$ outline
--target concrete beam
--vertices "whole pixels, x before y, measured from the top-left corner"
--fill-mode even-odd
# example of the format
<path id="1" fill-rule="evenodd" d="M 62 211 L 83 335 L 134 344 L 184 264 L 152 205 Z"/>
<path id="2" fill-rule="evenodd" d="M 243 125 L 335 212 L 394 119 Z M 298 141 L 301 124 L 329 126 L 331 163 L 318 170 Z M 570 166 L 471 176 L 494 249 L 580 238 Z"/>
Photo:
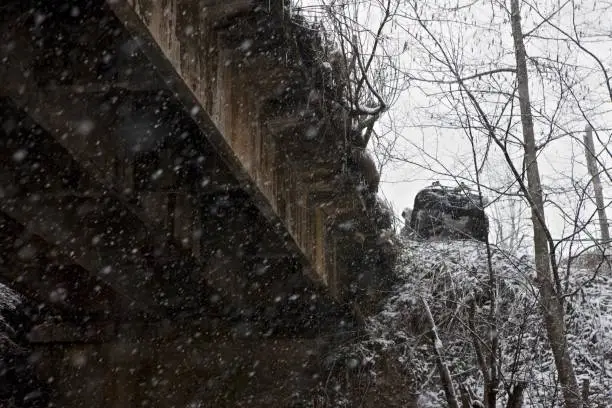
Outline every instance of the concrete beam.
<path id="1" fill-rule="evenodd" d="M 181 248 L 184 239 L 199 229 L 196 224 L 201 221 L 194 215 L 198 205 L 194 201 L 206 196 L 212 196 L 240 190 L 236 181 L 226 171 L 223 164 L 207 151 L 203 151 L 197 169 L 202 175 L 199 180 L 194 180 L 195 186 L 174 186 L 178 178 L 174 170 L 174 160 L 178 154 L 168 150 L 155 166 L 146 170 L 150 185 L 139 187 L 134 184 L 135 162 L 122 158 L 121 148 L 109 138 L 115 128 L 114 121 L 107 118 L 97 118 L 87 113 L 96 111 L 96 104 L 80 95 L 76 100 L 68 93 L 63 93 L 64 88 L 55 88 L 52 94 L 32 88 L 20 96 L 16 90 L 8 91 L 12 99 L 16 98 L 20 107 L 26 111 L 74 160 L 93 181 L 87 189 L 73 192 L 62 188 L 43 192 L 46 197 L 77 197 L 106 198 L 118 201 L 121 207 L 138 219 L 151 236 L 166 237 L 177 248 Z M 82 134 L 78 131 L 80 118 L 89 118 L 81 126 L 90 122 L 95 127 L 90 133 Z M 196 245 L 185 250 L 183 255 L 198 257 L 201 252 Z M 187 198 L 177 202 L 173 211 L 168 208 L 168 197 Z M 181 231 L 172 229 L 179 223 L 192 227 Z M 190 203 L 193 210 L 188 215 L 189 209 L 182 211 L 183 205 Z M 195 138 L 200 135 L 191 135 Z"/>
<path id="2" fill-rule="evenodd" d="M 173 292 L 178 293 L 197 292 L 197 287 L 182 280 L 183 275 L 177 272 L 175 282 L 165 282 L 162 288 L 154 281 L 153 265 L 148 265 L 141 252 L 151 246 L 155 248 L 157 259 L 201 256 L 200 243 L 194 239 L 195 231 L 199 229 L 199 209 L 196 202 L 182 191 L 161 193 L 152 198 L 150 194 L 131 191 L 130 195 L 112 191 L 112 178 L 103 180 L 101 174 L 104 169 L 112 166 L 113 152 L 107 150 L 95 151 L 97 145 L 85 135 L 79 136 L 63 125 L 61 115 L 54 119 L 51 112 L 38 108 L 35 103 L 29 111 L 36 108 L 40 116 L 54 124 L 46 126 L 54 133 L 55 140 L 70 148 L 56 153 L 46 152 L 50 161 L 39 160 L 37 164 L 49 180 L 38 188 L 19 184 L 24 180 L 16 180 L 15 165 L 9 148 L 0 176 L 3 181 L 4 195 L 0 208 L 52 244 L 61 246 L 65 254 L 90 273 L 108 282 L 121 294 L 137 301 L 143 309 L 149 307 L 170 306 L 164 299 L 157 299 L 145 293 L 147 287 L 156 293 Z M 71 158 L 61 159 L 67 155 L 66 150 L 80 163 L 90 163 L 86 168 L 93 169 L 95 181 L 89 182 L 84 189 L 67 190 L 52 179 L 57 173 L 53 166 L 59 167 L 61 172 L 70 164 Z M 87 232 L 81 228 L 90 213 L 107 213 L 110 207 L 116 216 L 109 216 L 100 223 L 97 229 Z M 100 250 L 91 243 L 102 236 L 106 240 L 124 240 L 122 248 Z M 209 184 L 218 189 L 230 182 L 214 173 L 210 180 L 201 190 L 207 191 Z M 118 236 L 112 237 L 103 231 L 104 226 L 123 219 L 124 224 L 113 229 Z M 33 135 L 37 126 L 24 118 L 17 123 Z M 70 134 L 77 145 L 66 145 L 68 139 L 60 136 L 63 128 Z M 67 219 L 68 212 L 77 210 L 87 213 Z M 175 197 L 171 210 L 167 204 L 170 196 Z M 95 158 L 102 167 L 91 164 L 90 158 Z M 35 94 L 45 98 L 44 93 L 33 90 Z M 130 225 L 134 233 L 130 234 L 125 230 Z M 190 263 L 194 269 L 198 266 L 195 261 Z M 23 188 L 32 192 L 24 195 Z M 131 250 L 136 250 L 133 257 L 129 254 Z M 30 156 L 33 148 L 42 146 L 30 146 Z M 26 138 L 24 145 L 32 142 Z M 39 135 L 36 140 L 46 139 Z M 24 164 L 30 159 L 26 155 Z M 185 241 L 189 245 L 183 249 Z M 186 272 L 190 277 L 193 272 Z M 191 298 L 198 298 L 192 293 Z M 58 160 L 62 163 L 51 163 Z"/>
<path id="3" fill-rule="evenodd" d="M 68 316 L 107 315 L 124 316 L 129 310 L 130 300 L 122 297 L 105 282 L 73 262 L 68 253 L 62 254 L 58 248 L 27 229 L 16 220 L 0 213 L 0 250 L 3 260 L 0 270 L 0 278 L 6 284 L 39 304 L 41 308 L 48 308 L 48 313 Z"/>
<path id="4" fill-rule="evenodd" d="M 286 227 L 276 212 L 272 203 L 274 199 L 271 192 L 273 180 L 267 180 L 267 176 L 252 176 L 246 168 L 226 138 L 219 130 L 220 122 L 215 122 L 205 109 L 212 111 L 225 111 L 229 115 L 230 108 L 222 106 L 224 99 L 217 93 L 215 98 L 208 94 L 213 85 L 197 71 L 209 69 L 210 76 L 216 76 L 218 67 L 206 66 L 197 54 L 212 47 L 201 44 L 197 47 L 190 47 L 188 38 L 183 39 L 185 55 L 181 56 L 180 42 L 178 36 L 183 34 L 175 26 L 165 29 L 168 22 L 176 23 L 175 18 L 192 18 L 193 27 L 203 41 L 209 41 L 210 30 L 214 30 L 212 21 L 206 18 L 200 19 L 200 12 L 184 13 L 182 9 L 179 15 L 165 16 L 160 4 L 149 4 L 156 10 L 148 9 L 140 4 L 123 0 L 108 2 L 114 13 L 133 34 L 142 40 L 143 50 L 164 78 L 173 78 L 168 82 L 172 91 L 192 117 L 212 146 L 236 178 L 240 186 L 246 191 L 279 236 L 288 236 Z M 302 255 L 302 261 L 306 261 L 294 240 L 287 240 L 288 251 Z M 219 56 L 217 37 L 213 33 L 214 39 L 211 45 L 215 52 L 210 61 Z M 222 88 L 228 83 L 221 83 L 218 79 L 217 86 Z M 257 150 L 257 146 L 248 150 L 249 155 Z M 272 153 L 269 147 L 266 152 L 268 155 Z M 215 110 L 212 103 L 219 105 Z M 210 26 L 202 26 L 203 21 Z M 254 166 L 251 171 L 257 171 Z"/>
<path id="5" fill-rule="evenodd" d="M 326 247 L 321 245 L 322 221 L 308 198 L 307 187 L 295 189 L 295 184 L 300 182 L 300 173 L 291 168 L 292 158 L 288 157 L 283 142 L 277 143 L 272 135 L 262 126 L 259 106 L 262 97 L 252 90 L 258 87 L 261 77 L 253 74 L 248 66 L 248 50 L 238 50 L 231 44 L 224 42 L 220 27 L 206 17 L 206 13 L 190 12 L 189 5 L 181 2 L 156 3 L 121 0 L 108 3 L 115 14 L 134 35 L 142 40 L 142 49 L 152 62 L 162 77 L 168 78 L 169 87 L 191 116 L 235 177 L 279 236 L 286 238 L 287 251 L 298 256 L 302 264 L 314 266 L 302 270 L 315 282 L 323 280 L 326 275 Z M 316 145 L 325 146 L 317 141 L 302 147 L 302 157 L 317 156 L 321 149 L 314 149 Z M 281 1 L 270 2 L 273 13 L 282 12 Z M 269 35 L 283 35 L 279 27 L 271 23 Z M 183 26 L 191 26 L 198 36 L 184 35 Z M 283 74 L 279 73 L 278 80 L 268 84 L 283 87 Z M 287 67 L 289 74 L 294 71 L 292 67 Z M 338 155 L 330 154 L 335 161 Z M 262 12 L 258 17 L 267 18 Z M 270 58 L 266 66 L 274 62 Z M 300 147 L 296 145 L 294 150 L 300 151 Z M 331 149 L 323 147 L 326 153 Z M 242 51 L 245 58 L 238 55 Z"/>
<path id="6" fill-rule="evenodd" d="M 85 95 L 115 93 L 139 93 L 146 92 L 151 93 L 165 90 L 165 85 L 163 81 L 145 78 L 140 80 L 122 81 L 108 81 L 88 82 L 57 86 L 57 84 L 48 85 L 40 88 L 42 92 L 50 94 L 70 95 L 74 96 L 79 95 Z"/>
<path id="7" fill-rule="evenodd" d="M 28 341 L 33 344 L 76 343 L 92 344 L 109 343 L 124 341 L 130 342 L 139 339 L 148 342 L 162 341 L 167 342 L 175 341 L 193 335 L 202 342 L 214 344 L 231 344 L 235 342 L 239 344 L 275 344 L 290 348 L 292 344 L 311 344 L 313 348 L 317 341 L 311 337 L 291 337 L 252 330 L 246 330 L 245 322 L 228 322 L 212 315 L 205 318 L 164 320 L 118 322 L 113 320 L 94 320 L 80 323 L 66 322 L 46 322 L 38 324 L 31 328 L 27 335 Z"/>
<path id="8" fill-rule="evenodd" d="M 41 87 L 33 81 L 31 72 L 19 68 L 30 65 L 37 58 L 27 33 L 8 33 L 0 31 L 2 38 L 8 37 L 14 49 L 6 54 L 6 62 L 0 65 L 0 74 L 7 79 L 6 84 L 0 91 L 0 95 L 10 98 L 34 123 L 49 133 L 54 140 L 68 152 L 78 164 L 95 182 L 92 188 L 102 191 L 120 201 L 126 209 L 138 218 L 153 232 L 163 234 L 163 227 L 147 217 L 145 211 L 134 204 L 130 193 L 134 192 L 134 167 L 133 158 L 126 158 L 125 146 L 121 146 L 118 141 L 122 136 L 117 134 L 119 108 L 109 104 L 122 102 L 129 103 L 139 94 L 134 94 L 135 89 L 143 89 L 149 93 L 148 86 L 159 89 L 160 84 L 151 82 L 150 78 L 145 78 L 140 82 L 105 82 Z M 200 157 L 205 160 L 198 164 L 199 169 L 208 169 L 211 175 L 200 183 L 198 193 L 235 183 L 220 172 L 216 161 L 203 150 Z M 164 168 L 164 174 L 171 174 L 173 165 L 170 160 L 169 169 Z M 115 98 L 108 95 L 113 90 L 117 90 L 119 97 Z M 164 98 L 172 98 L 171 94 L 166 91 Z M 153 100 L 149 110 L 153 110 L 156 104 Z M 163 100 L 158 103 L 159 107 L 165 105 Z"/>
<path id="9" fill-rule="evenodd" d="M 272 117 L 264 120 L 263 124 L 268 131 L 275 135 L 280 136 L 287 133 L 298 133 L 306 135 L 309 126 L 316 126 L 316 123 L 313 123 L 312 115 L 308 113 L 302 114 L 295 114 L 278 117 Z M 316 129 L 312 128 L 314 132 Z"/>
<path id="10" fill-rule="evenodd" d="M 120 315 L 122 303 L 128 306 L 128 301 L 123 302 L 119 296 L 102 281 L 95 282 L 88 273 L 76 265 L 26 265 L 18 264 L 10 267 L 4 266 L 0 267 L 0 276 L 5 284 L 37 303 L 41 312 L 47 310 L 46 314 L 56 314 L 74 318 L 80 316 L 85 317 L 91 315 Z"/>
<path id="11" fill-rule="evenodd" d="M 226 337 L 207 337 L 195 330 L 184 330 L 180 337 L 168 339 L 145 336 L 122 337 L 113 342 L 95 343 L 34 344 L 37 372 L 41 378 L 53 378 L 54 404 L 60 406 L 83 406 L 99 408 L 154 405 L 161 407 L 212 406 L 224 408 L 243 406 L 255 407 L 248 399 L 266 397 L 267 403 L 257 407 L 269 406 L 272 401 L 289 401 L 295 392 L 306 392 L 318 380 L 312 376 L 317 370 L 322 342 L 317 339 L 280 339 L 272 337 L 265 339 L 234 339 Z"/>
<path id="12" fill-rule="evenodd" d="M 113 322 L 92 322 L 81 325 L 68 323 L 45 323 L 34 326 L 26 336 L 30 344 L 83 343 L 105 343 L 111 341 L 116 338 L 116 324 Z"/>
<path id="13" fill-rule="evenodd" d="M 18 199 L 0 199 L 0 211 L 24 225 L 26 230 L 41 237 L 47 242 L 59 248 L 61 252 L 87 271 L 103 280 L 122 296 L 132 300 L 133 306 L 153 313 L 160 312 L 160 307 L 147 289 L 153 289 L 149 270 L 139 255 L 131 253 L 131 248 L 143 248 L 142 244 L 137 243 L 145 237 L 135 235 L 113 236 L 100 235 L 98 230 L 87 231 L 87 219 L 98 204 L 90 200 L 86 202 L 62 199 L 33 201 Z M 115 246 L 110 255 L 103 256 L 95 247 L 96 236 L 105 237 L 109 243 L 119 238 L 122 242 Z"/>

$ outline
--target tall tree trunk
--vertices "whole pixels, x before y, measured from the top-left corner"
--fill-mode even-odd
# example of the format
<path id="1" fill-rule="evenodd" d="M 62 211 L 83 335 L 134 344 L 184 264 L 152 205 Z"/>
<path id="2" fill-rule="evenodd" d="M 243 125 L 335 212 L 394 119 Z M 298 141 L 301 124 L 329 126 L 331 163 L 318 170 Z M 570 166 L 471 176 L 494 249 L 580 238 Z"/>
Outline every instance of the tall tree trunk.
<path id="1" fill-rule="evenodd" d="M 521 408 L 523 404 L 523 397 L 524 391 L 527 385 L 525 382 L 517 382 L 512 388 L 510 392 L 506 406 L 506 408 Z"/>
<path id="2" fill-rule="evenodd" d="M 524 46 L 519 5 L 519 0 L 511 0 L 511 19 L 517 69 L 518 88 L 525 153 L 525 159 L 528 184 L 528 191 L 531 198 L 531 208 L 534 237 L 535 262 L 541 307 L 548 338 L 553 354 L 558 375 L 561 384 L 565 406 L 569 408 L 582 408 L 583 406 L 571 359 L 568 351 L 564 318 L 564 312 L 561 302 L 560 294 L 556 293 L 552 278 L 551 268 L 546 231 L 543 202 L 535 141 L 533 120 L 531 111 L 525 46 Z"/>
<path id="3" fill-rule="evenodd" d="M 438 335 L 437 327 L 429 306 L 425 298 L 422 298 L 425 314 L 431 327 L 429 332 L 432 348 L 434 352 L 439 375 L 441 379 L 447 402 L 450 408 L 459 408 L 459 404 L 453 383 L 450 371 L 444 360 L 442 353 L 442 343 Z"/>
<path id="4" fill-rule="evenodd" d="M 610 237 L 609 226 L 606 214 L 602 188 L 599 172 L 595 156 L 595 151 L 592 133 L 593 130 L 590 125 L 586 125 L 584 140 L 588 170 L 592 178 L 592 180 L 599 219 L 601 232 L 601 248 L 608 256 L 610 247 Z"/>

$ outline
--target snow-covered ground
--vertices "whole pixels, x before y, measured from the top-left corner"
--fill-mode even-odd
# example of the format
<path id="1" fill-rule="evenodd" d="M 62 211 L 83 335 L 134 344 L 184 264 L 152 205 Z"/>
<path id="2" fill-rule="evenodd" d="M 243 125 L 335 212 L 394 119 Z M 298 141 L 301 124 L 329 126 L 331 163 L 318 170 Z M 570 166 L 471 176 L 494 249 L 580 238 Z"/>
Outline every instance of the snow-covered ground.
<path id="1" fill-rule="evenodd" d="M 425 313 L 425 301 L 431 310 L 441 341 L 436 342 L 451 373 L 458 394 L 461 383 L 469 387 L 479 399 L 483 394 L 483 377 L 477 361 L 474 344 L 478 344 L 485 358 L 492 338 L 498 336 L 500 353 L 498 357 L 500 377 L 498 406 L 503 407 L 511 386 L 520 382 L 526 382 L 523 408 L 559 406 L 560 391 L 556 379 L 556 372 L 538 307 L 533 267 L 529 260 L 516 258 L 504 252 L 492 249 L 492 267 L 498 302 L 493 324 L 490 315 L 490 276 L 485 243 L 473 241 L 437 241 L 421 242 L 404 240 L 397 272 L 398 282 L 378 313 L 370 319 L 367 339 L 357 345 L 359 353 L 372 369 L 372 373 L 377 373 L 377 363 L 390 358 L 400 364 L 403 372 L 412 377 L 413 392 L 420 394 L 419 405 L 423 407 L 445 407 L 445 397 L 438 375 L 429 331 L 431 327 Z M 587 269 L 576 269 L 569 274 L 568 289 L 577 293 L 566 299 L 568 338 L 579 382 L 586 378 L 590 383 L 590 406 L 604 407 L 612 405 L 612 278 L 609 272 L 596 274 Z"/>

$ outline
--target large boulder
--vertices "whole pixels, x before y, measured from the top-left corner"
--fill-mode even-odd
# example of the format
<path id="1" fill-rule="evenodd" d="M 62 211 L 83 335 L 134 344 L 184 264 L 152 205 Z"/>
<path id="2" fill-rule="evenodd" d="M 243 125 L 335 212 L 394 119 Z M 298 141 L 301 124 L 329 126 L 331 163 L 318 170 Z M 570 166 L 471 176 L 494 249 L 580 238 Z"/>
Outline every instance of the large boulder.
<path id="1" fill-rule="evenodd" d="M 464 186 L 459 186 L 455 188 L 438 185 L 421 190 L 416 196 L 412 213 L 410 217 L 410 228 L 419 239 L 475 239 L 486 243 L 488 233 L 488 219 L 480 202 L 479 196 L 471 192 Z"/>

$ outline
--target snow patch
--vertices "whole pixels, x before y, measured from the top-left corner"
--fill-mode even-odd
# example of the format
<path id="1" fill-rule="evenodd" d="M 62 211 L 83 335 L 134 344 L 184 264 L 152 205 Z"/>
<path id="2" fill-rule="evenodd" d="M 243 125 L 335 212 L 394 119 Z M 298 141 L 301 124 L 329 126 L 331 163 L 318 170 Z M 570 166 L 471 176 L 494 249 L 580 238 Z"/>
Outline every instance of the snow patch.
<path id="1" fill-rule="evenodd" d="M 522 380 L 527 383 L 523 406 L 527 408 L 560 407 L 562 403 L 553 360 L 539 310 L 533 263 L 491 247 L 492 281 L 488 265 L 486 244 L 476 241 L 440 241 L 426 242 L 404 239 L 396 273 L 398 282 L 381 307 L 379 312 L 369 319 L 367 326 L 368 338 L 353 346 L 353 353 L 359 353 L 375 368 L 383 369 L 388 358 L 401 364 L 402 371 L 411 374 L 421 407 L 438 407 L 446 404 L 437 372 L 429 333 L 431 328 L 424 314 L 421 299 L 427 300 L 434 318 L 438 335 L 433 346 L 442 353 L 455 381 L 469 386 L 479 399 L 483 397 L 484 382 L 476 361 L 468 316 L 473 313 L 477 334 L 487 342 L 494 338 L 500 341 L 501 382 L 499 388 L 499 407 L 505 406 L 508 386 Z M 576 295 L 566 299 L 568 339 L 577 377 L 590 379 L 590 398 L 591 406 L 607 406 L 612 397 L 612 277 L 602 273 L 595 276 L 589 270 L 574 270 L 570 275 L 569 287 L 578 289 Z M 491 305 L 490 297 L 491 281 L 497 294 L 496 329 L 487 325 L 487 318 Z"/>

